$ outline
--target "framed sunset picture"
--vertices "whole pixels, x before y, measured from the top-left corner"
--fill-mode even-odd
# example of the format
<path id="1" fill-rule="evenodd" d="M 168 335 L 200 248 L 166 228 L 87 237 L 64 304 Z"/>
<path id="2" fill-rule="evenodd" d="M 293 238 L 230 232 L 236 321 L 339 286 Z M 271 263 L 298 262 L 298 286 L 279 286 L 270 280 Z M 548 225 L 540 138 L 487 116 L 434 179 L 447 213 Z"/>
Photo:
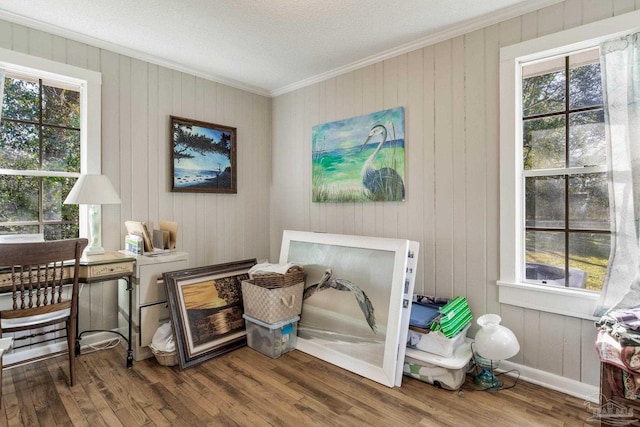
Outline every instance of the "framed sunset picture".
<path id="1" fill-rule="evenodd" d="M 249 279 L 248 270 L 257 263 L 255 259 L 246 260 L 163 273 L 163 278 L 166 285 L 172 324 L 175 337 L 180 369 L 186 368 L 246 345 L 246 334 L 243 313 L 243 304 L 241 282 Z"/>

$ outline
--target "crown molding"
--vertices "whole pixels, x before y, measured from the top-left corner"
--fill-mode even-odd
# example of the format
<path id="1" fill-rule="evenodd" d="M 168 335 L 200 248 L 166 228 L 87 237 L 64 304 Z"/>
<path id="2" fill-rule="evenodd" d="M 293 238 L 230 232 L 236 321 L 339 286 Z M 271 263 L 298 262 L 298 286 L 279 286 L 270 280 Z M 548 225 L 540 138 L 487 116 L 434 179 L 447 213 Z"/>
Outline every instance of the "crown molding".
<path id="1" fill-rule="evenodd" d="M 565 0 L 532 0 L 506 8 L 498 13 L 487 14 L 447 28 L 436 33 L 365 58 L 347 65 L 328 71 L 274 90 L 269 90 L 251 85 L 192 67 L 187 67 L 182 64 L 109 42 L 26 17 L 9 12 L 0 10 L 0 19 L 59 36 L 82 43 L 181 72 L 189 74 L 262 96 L 275 97 L 391 58 L 495 24 L 552 5 L 563 2 Z"/>
<path id="2" fill-rule="evenodd" d="M 229 86 L 238 89 L 264 96 L 271 97 L 270 91 L 232 79 L 192 67 L 188 67 L 176 62 L 162 58 L 116 44 L 97 38 L 89 36 L 57 26 L 9 12 L 0 10 L 0 19 L 16 24 L 22 25 L 33 29 L 42 31 L 102 49 L 167 68 L 176 71 L 185 73 Z"/>
<path id="3" fill-rule="evenodd" d="M 276 97 L 284 94 L 361 68 L 413 51 L 472 32 L 509 19 L 514 18 L 564 1 L 566 0 L 537 0 L 524 2 L 520 4 L 506 8 L 498 13 L 486 14 L 480 17 L 468 20 L 422 38 L 376 54 L 355 62 L 271 91 L 270 96 Z"/>

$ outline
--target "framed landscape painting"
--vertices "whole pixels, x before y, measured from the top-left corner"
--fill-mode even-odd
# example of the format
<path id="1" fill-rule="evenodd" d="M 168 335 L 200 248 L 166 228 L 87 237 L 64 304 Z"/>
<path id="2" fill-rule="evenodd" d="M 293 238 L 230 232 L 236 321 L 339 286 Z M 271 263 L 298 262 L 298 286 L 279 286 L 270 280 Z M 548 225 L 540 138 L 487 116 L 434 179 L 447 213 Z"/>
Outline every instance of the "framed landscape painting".
<path id="1" fill-rule="evenodd" d="M 303 307 L 298 327 L 297 349 L 390 387 L 401 385 L 410 310 L 418 252 L 418 243 L 408 240 L 294 231 L 284 230 L 279 263 L 293 262 L 304 266 L 305 284 Z"/>
<path id="2" fill-rule="evenodd" d="M 163 273 L 163 277 L 167 288 L 169 306 L 179 360 L 179 365 L 181 369 L 200 363 L 211 358 L 246 345 L 246 334 L 243 316 L 243 304 L 241 288 L 241 281 L 249 279 L 248 270 L 257 263 L 255 259 Z"/>
<path id="3" fill-rule="evenodd" d="M 405 116 L 403 106 L 365 115 L 317 125 L 312 128 L 312 202 L 334 202 L 405 201 Z"/>
<path id="4" fill-rule="evenodd" d="M 170 130 L 171 140 L 171 191 L 179 192 L 237 193 L 236 137 L 236 128 L 177 117 L 171 116 Z"/>

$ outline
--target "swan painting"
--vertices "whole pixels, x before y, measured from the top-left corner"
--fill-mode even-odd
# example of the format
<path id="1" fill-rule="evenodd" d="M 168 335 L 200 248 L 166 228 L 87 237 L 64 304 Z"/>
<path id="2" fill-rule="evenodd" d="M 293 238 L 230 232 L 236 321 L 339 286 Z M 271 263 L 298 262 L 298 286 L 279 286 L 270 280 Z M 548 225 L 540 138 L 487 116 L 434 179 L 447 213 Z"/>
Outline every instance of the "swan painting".
<path id="1" fill-rule="evenodd" d="M 399 107 L 369 114 L 314 126 L 312 130 L 312 197 L 314 202 L 367 202 L 374 201 L 399 202 L 405 200 L 405 185 L 404 178 L 405 164 L 404 107 Z"/>

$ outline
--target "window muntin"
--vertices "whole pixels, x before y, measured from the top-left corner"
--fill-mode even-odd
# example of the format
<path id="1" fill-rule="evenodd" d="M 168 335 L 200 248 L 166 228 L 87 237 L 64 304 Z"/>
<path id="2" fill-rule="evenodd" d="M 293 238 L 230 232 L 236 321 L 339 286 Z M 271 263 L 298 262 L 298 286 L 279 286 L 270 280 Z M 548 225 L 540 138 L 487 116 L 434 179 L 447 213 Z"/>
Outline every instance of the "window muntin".
<path id="1" fill-rule="evenodd" d="M 524 228 L 525 282 L 599 291 L 602 287 L 610 250 L 609 204 L 606 164 L 606 145 L 599 57 L 598 49 L 591 50 L 522 65 L 522 163 L 525 203 Z"/>
<path id="2" fill-rule="evenodd" d="M 48 240 L 77 237 L 79 229 L 79 216 L 78 207 L 74 205 L 63 205 L 64 200 L 80 173 L 81 133 L 80 86 L 48 79 L 44 80 L 31 75 L 6 73 L 0 135 L 0 234 L 19 233 L 43 233 Z"/>

